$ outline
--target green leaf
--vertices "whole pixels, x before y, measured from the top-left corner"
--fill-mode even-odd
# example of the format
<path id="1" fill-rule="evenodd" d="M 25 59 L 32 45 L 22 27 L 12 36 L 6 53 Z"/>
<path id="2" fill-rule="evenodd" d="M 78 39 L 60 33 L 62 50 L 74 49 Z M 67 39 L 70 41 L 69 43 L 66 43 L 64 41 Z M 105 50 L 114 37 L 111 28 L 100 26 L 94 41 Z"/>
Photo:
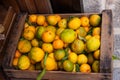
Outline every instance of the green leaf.
<path id="1" fill-rule="evenodd" d="M 112 60 L 120 60 L 120 58 L 114 55 L 112 56 Z"/>
<path id="2" fill-rule="evenodd" d="M 76 64 L 76 72 L 80 72 L 79 68 L 79 64 Z"/>
<path id="3" fill-rule="evenodd" d="M 67 18 L 67 22 L 68 22 L 76 16 L 71 16 Z"/>
<path id="4" fill-rule="evenodd" d="M 87 33 L 87 35 L 92 35 L 93 28 L 91 26 L 90 29 Z"/>
<path id="5" fill-rule="evenodd" d="M 48 54 L 47 51 L 44 57 L 44 62 L 43 63 L 45 67 L 44 68 L 40 74 L 39 73 L 36 80 L 41 80 L 44 75 L 45 75 L 46 71 L 46 62 Z"/>
<path id="6" fill-rule="evenodd" d="M 63 62 L 68 59 L 68 55 L 70 55 L 68 53 L 70 48 L 66 48 L 65 51 L 65 56 L 61 61 Z"/>

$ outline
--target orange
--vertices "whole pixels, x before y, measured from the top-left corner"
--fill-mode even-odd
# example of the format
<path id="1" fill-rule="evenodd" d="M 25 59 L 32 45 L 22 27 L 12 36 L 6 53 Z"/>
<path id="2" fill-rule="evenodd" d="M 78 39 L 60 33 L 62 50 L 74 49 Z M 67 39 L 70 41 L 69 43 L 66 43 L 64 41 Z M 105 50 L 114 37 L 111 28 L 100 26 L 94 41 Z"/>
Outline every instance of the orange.
<path id="1" fill-rule="evenodd" d="M 100 27 L 96 27 L 94 28 L 93 29 L 92 33 L 93 37 L 95 35 L 100 35 Z"/>
<path id="2" fill-rule="evenodd" d="M 46 52 L 50 53 L 53 52 L 53 48 L 52 44 L 48 43 L 43 43 L 42 45 L 42 49 Z"/>
<path id="3" fill-rule="evenodd" d="M 66 30 L 63 28 L 59 28 L 56 30 L 56 34 L 59 36 L 63 30 Z"/>
<path id="4" fill-rule="evenodd" d="M 100 35 L 94 35 L 94 37 L 100 40 Z"/>
<path id="5" fill-rule="evenodd" d="M 35 38 L 31 40 L 31 42 L 32 46 L 36 47 L 39 46 L 39 41 Z"/>
<path id="6" fill-rule="evenodd" d="M 30 65 L 30 60 L 28 56 L 24 55 L 23 55 L 19 58 L 18 63 L 18 65 L 19 69 L 24 70 L 28 69 Z"/>
<path id="7" fill-rule="evenodd" d="M 90 26 L 89 25 L 89 18 L 87 16 L 83 16 L 80 18 L 81 22 L 81 26 L 86 27 Z"/>
<path id="8" fill-rule="evenodd" d="M 78 54 L 78 58 L 77 62 L 79 65 L 87 63 L 88 59 L 86 55 L 84 54 L 80 54 L 79 56 Z"/>
<path id="9" fill-rule="evenodd" d="M 17 49 L 15 52 L 15 58 L 19 58 L 21 55 L 21 54 Z"/>
<path id="10" fill-rule="evenodd" d="M 49 15 L 48 17 L 47 15 L 47 20 L 50 25 L 56 25 L 57 23 L 57 19 L 55 15 Z"/>
<path id="11" fill-rule="evenodd" d="M 91 35 L 86 35 L 85 39 L 88 40 L 93 36 Z"/>
<path id="12" fill-rule="evenodd" d="M 43 31 L 44 33 L 46 28 L 42 26 L 38 26 L 36 33 L 36 37 L 39 39 L 41 39 L 43 33 Z"/>
<path id="13" fill-rule="evenodd" d="M 71 29 L 75 29 L 74 30 L 79 28 L 81 25 L 81 20 L 77 17 L 72 18 L 68 23 L 68 27 Z"/>
<path id="14" fill-rule="evenodd" d="M 69 52 L 71 53 L 68 55 L 68 60 L 69 60 L 74 63 L 78 62 L 77 61 L 77 54 L 73 52 Z"/>
<path id="15" fill-rule="evenodd" d="M 65 71 L 70 72 L 72 72 L 74 68 L 74 64 L 69 60 L 65 60 L 63 63 L 63 67 Z"/>
<path id="16" fill-rule="evenodd" d="M 50 57 L 47 57 L 47 59 L 46 59 L 46 65 L 45 66 L 43 65 L 44 59 L 42 60 L 41 64 L 43 69 L 45 67 L 47 71 L 48 70 L 48 71 L 56 70 L 56 67 L 57 67 L 57 62 L 53 58 Z M 46 66 L 46 67 L 45 67 Z"/>
<path id="17" fill-rule="evenodd" d="M 58 27 L 62 28 L 66 28 L 67 26 L 67 19 L 63 18 L 65 19 L 61 19 L 58 23 Z"/>
<path id="18" fill-rule="evenodd" d="M 47 30 L 50 31 L 48 30 L 55 32 L 56 32 L 56 27 L 54 26 L 47 26 L 46 28 L 46 32 Z"/>
<path id="19" fill-rule="evenodd" d="M 84 27 L 85 31 L 87 32 L 91 29 L 89 27 Z"/>
<path id="20" fill-rule="evenodd" d="M 61 19 L 61 16 L 59 14 L 55 14 L 55 16 L 57 20 L 58 23 Z"/>
<path id="21" fill-rule="evenodd" d="M 90 73 L 91 72 L 91 68 L 89 64 L 82 64 L 80 67 L 80 72 L 85 72 Z"/>
<path id="22" fill-rule="evenodd" d="M 35 62 L 39 62 L 43 59 L 45 54 L 43 50 L 41 48 L 37 47 L 32 47 L 32 48 L 28 54 L 28 55 L 30 58 L 31 59 L 35 61 Z"/>
<path id="23" fill-rule="evenodd" d="M 56 60 L 62 60 L 65 56 L 65 51 L 62 49 L 58 49 L 54 51 L 54 56 Z"/>
<path id="24" fill-rule="evenodd" d="M 45 19 L 46 20 L 44 15 L 38 15 L 37 20 L 37 24 L 39 25 L 43 25 L 45 23 Z"/>
<path id="25" fill-rule="evenodd" d="M 28 40 L 32 40 L 34 37 L 35 36 L 33 31 L 29 30 L 25 30 L 23 33 L 23 37 Z"/>
<path id="26" fill-rule="evenodd" d="M 55 33 L 54 32 L 49 30 L 50 31 L 47 31 L 43 32 L 42 36 L 42 40 L 45 42 L 52 42 L 55 38 Z"/>
<path id="27" fill-rule="evenodd" d="M 12 62 L 13 66 L 17 66 L 18 62 L 18 57 L 14 58 L 13 59 L 13 64 Z"/>
<path id="28" fill-rule="evenodd" d="M 29 15 L 29 21 L 33 23 L 36 23 L 37 17 L 37 15 L 33 14 L 31 15 Z"/>
<path id="29" fill-rule="evenodd" d="M 25 28 L 24 31 L 28 30 L 33 32 L 35 35 L 36 30 L 35 26 L 29 26 Z"/>
<path id="30" fill-rule="evenodd" d="M 101 21 L 101 17 L 97 14 L 92 14 L 89 19 L 90 23 L 90 25 L 92 25 L 94 27 L 99 26 Z"/>
<path id="31" fill-rule="evenodd" d="M 62 49 L 64 45 L 63 41 L 59 39 L 57 39 L 53 41 L 53 48 L 56 49 Z"/>
<path id="32" fill-rule="evenodd" d="M 50 57 L 54 59 L 55 61 L 54 53 L 49 53 L 48 57 Z"/>
<path id="33" fill-rule="evenodd" d="M 30 51 L 32 46 L 31 45 L 30 41 L 23 39 L 25 40 L 20 40 L 18 43 L 18 47 L 17 45 L 18 50 L 22 53 L 28 53 Z"/>
<path id="34" fill-rule="evenodd" d="M 97 51 L 94 51 L 93 55 L 95 59 L 100 59 L 100 50 L 95 50 Z"/>

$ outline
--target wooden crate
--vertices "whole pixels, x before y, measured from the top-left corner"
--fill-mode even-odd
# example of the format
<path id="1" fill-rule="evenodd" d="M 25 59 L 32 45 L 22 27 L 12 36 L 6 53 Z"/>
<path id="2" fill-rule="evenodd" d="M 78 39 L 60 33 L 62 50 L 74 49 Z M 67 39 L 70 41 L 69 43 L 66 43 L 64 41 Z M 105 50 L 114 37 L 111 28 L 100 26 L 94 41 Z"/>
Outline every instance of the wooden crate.
<path id="1" fill-rule="evenodd" d="M 0 23 L 3 27 L 4 26 L 5 29 L 3 33 L 0 34 L 0 54 L 2 52 L 3 48 L 8 36 L 13 23 L 14 23 L 14 21 L 16 14 L 12 7 L 9 7 L 8 10 L 5 11 L 5 8 L 4 11 L 0 14 L 4 14 L 0 16 L 4 17 L 1 19 L 0 20 L 1 20 Z M 3 10 L 3 9 L 2 8 L 2 10 Z"/>
<path id="2" fill-rule="evenodd" d="M 98 14 L 102 16 L 101 33 L 101 38 L 100 55 L 100 73 L 89 73 L 73 72 L 55 71 L 47 71 L 44 77 L 42 78 L 45 80 L 112 80 L 112 62 L 113 44 L 113 35 L 112 18 L 112 14 L 111 10 L 105 10 L 101 13 L 80 13 L 74 14 L 59 14 L 63 17 L 73 16 L 77 16 L 79 17 L 83 15 L 87 15 L 88 16 L 92 14 Z M 16 48 L 18 42 L 22 32 L 24 23 L 27 16 L 27 14 L 25 13 L 21 13 L 18 18 L 16 22 L 19 22 L 14 25 L 9 37 L 9 39 L 6 44 L 5 52 L 4 53 L 6 54 L 4 58 L 3 65 L 3 69 L 5 73 L 8 78 L 8 79 L 15 80 L 35 80 L 37 76 L 41 71 L 33 70 L 34 71 L 26 70 L 17 70 L 13 68 L 12 63 L 12 62 Z M 46 14 L 44 15 L 48 15 L 50 14 Z"/>

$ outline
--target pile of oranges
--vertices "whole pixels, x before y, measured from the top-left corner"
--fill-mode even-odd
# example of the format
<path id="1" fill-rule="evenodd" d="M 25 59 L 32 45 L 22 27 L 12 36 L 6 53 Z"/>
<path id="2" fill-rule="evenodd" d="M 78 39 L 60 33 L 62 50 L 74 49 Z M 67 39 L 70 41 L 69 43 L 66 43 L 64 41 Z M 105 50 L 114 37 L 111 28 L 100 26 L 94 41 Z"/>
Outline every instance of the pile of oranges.
<path id="1" fill-rule="evenodd" d="M 101 16 L 97 15 L 99 14 L 95 14 L 88 16 L 82 15 L 84 16 L 70 16 L 67 18 L 65 18 L 58 14 L 44 15 L 40 15 L 32 14 L 27 17 L 25 22 L 23 31 L 19 40 L 13 61 L 13 65 L 16 69 L 25 70 L 42 70 L 45 66 L 46 70 L 51 71 L 56 70 L 54 71 L 60 70 L 70 72 L 99 72 L 100 52 L 100 34 L 101 28 L 100 30 L 101 22 Z M 48 53 L 48 56 L 46 60 L 46 64 L 44 67 L 44 58 L 46 53 Z"/>

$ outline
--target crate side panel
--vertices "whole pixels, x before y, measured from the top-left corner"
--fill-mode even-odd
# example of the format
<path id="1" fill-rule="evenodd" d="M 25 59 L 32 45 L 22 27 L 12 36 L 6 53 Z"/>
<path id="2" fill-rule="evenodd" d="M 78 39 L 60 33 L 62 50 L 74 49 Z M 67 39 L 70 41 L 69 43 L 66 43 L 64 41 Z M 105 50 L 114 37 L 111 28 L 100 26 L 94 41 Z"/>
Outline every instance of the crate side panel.
<path id="1" fill-rule="evenodd" d="M 112 15 L 111 10 L 106 10 L 108 11 L 103 11 L 102 14 L 102 23 L 101 38 L 101 45 L 100 50 L 101 48 L 100 53 L 101 51 L 100 62 L 100 72 L 106 72 L 104 73 L 108 72 L 111 73 L 112 71 L 112 61 L 113 47 L 113 35 L 112 20 Z"/>

